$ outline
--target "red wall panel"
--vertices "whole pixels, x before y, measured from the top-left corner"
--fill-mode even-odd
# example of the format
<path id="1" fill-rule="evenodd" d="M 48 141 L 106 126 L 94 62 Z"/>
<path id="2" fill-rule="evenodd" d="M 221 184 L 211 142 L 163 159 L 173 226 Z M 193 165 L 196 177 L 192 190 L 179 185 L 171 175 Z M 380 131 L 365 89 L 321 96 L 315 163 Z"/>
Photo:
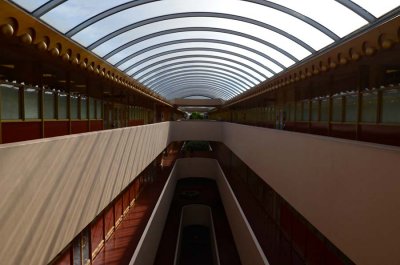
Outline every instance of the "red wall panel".
<path id="1" fill-rule="evenodd" d="M 103 228 L 104 221 L 103 216 L 101 216 L 91 224 L 91 253 L 93 254 L 94 252 L 99 246 L 101 244 L 104 237 L 104 233 Z"/>
<path id="2" fill-rule="evenodd" d="M 144 120 L 129 120 L 128 124 L 129 126 L 133 126 L 144 125 Z"/>
<path id="3" fill-rule="evenodd" d="M 88 122 L 86 121 L 71 121 L 71 134 L 81 133 L 88 132 Z"/>
<path id="4" fill-rule="evenodd" d="M 2 143 L 8 143 L 29 140 L 38 139 L 42 137 L 42 126 L 41 122 L 2 122 Z"/>
<path id="5" fill-rule="evenodd" d="M 94 120 L 90 121 L 90 131 L 96 131 L 103 130 L 103 120 Z"/>
<path id="6" fill-rule="evenodd" d="M 52 137 L 65 135 L 69 134 L 69 121 L 45 121 L 44 124 L 44 137 Z"/>
<path id="7" fill-rule="evenodd" d="M 361 130 L 361 135 L 360 140 L 365 141 L 374 142 L 378 143 L 385 144 L 400 146 L 400 126 L 380 125 L 362 125 Z"/>

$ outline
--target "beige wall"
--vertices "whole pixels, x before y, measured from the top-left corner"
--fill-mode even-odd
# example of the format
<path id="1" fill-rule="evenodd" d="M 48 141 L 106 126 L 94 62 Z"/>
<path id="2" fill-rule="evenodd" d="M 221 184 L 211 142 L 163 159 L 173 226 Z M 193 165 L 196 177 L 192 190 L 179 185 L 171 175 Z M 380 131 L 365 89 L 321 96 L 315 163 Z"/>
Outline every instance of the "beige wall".
<path id="1" fill-rule="evenodd" d="M 201 140 L 222 141 L 247 164 L 328 238 L 357 264 L 398 264 L 400 260 L 398 248 L 400 235 L 400 149 L 377 145 L 226 123 L 199 121 L 186 121 L 157 124 L 10 144 L 0 145 L 0 234 L 2 241 L 0 252 L 1 264 L 46 264 L 72 239 L 164 149 L 171 140 Z"/>
<path id="2" fill-rule="evenodd" d="M 0 264 L 46 264 L 57 254 L 113 200 L 167 145 L 169 127 L 168 123 L 157 124 L 76 135 L 10 144 L 0 145 L 0 234 L 1 240 L 0 257 Z"/>

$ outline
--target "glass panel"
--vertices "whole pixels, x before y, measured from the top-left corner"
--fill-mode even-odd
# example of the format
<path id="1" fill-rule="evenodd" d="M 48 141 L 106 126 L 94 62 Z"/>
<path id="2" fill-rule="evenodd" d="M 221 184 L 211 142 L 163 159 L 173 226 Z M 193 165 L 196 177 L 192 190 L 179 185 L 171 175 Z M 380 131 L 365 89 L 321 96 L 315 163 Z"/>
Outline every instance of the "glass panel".
<path id="1" fill-rule="evenodd" d="M 28 0 L 14 0 L 12 1 L 16 3 L 28 11 L 31 12 L 38 8 L 47 2 L 49 2 L 49 0 L 34 0 L 36 1 Z"/>
<path id="2" fill-rule="evenodd" d="M 101 100 L 96 100 L 96 117 L 97 119 L 101 119 L 103 118 L 102 109 L 102 104 Z"/>
<path id="3" fill-rule="evenodd" d="M 297 102 L 296 103 L 296 121 L 301 121 L 302 113 L 302 103 L 303 102 L 299 101 Z"/>
<path id="4" fill-rule="evenodd" d="M 90 243 L 89 234 L 89 229 L 85 229 L 82 233 L 82 256 L 83 260 L 82 264 L 88 264 L 90 261 L 90 254 L 89 241 Z"/>
<path id="5" fill-rule="evenodd" d="M 80 118 L 83 119 L 87 119 L 87 98 L 85 97 L 81 97 L 80 99 L 81 105 L 81 109 L 80 107 L 81 113 Z"/>
<path id="6" fill-rule="evenodd" d="M 229 3 L 229 14 L 250 18 L 273 26 L 289 33 L 307 43 L 315 49 L 319 49 L 333 42 L 329 37 L 310 25 L 292 16 L 272 8 L 265 7 L 251 3 L 242 1 L 228 2 L 224 1 L 204 0 L 203 1 L 193 0 L 177 1 L 158 1 L 119 12 L 100 21 L 88 27 L 75 35 L 74 39 L 86 46 L 98 39 L 105 36 L 118 29 L 133 23 L 154 17 L 170 14 L 195 11 L 200 12 L 228 13 L 226 7 Z M 59 29 L 63 26 L 62 14 L 71 14 L 68 20 L 80 15 L 81 6 L 77 6 L 73 9 L 61 5 L 55 9 L 60 13 L 51 12 L 46 18 L 47 22 Z M 91 0 L 86 1 L 94 5 L 99 1 Z M 307 32 L 307 34 L 302 33 Z"/>
<path id="7" fill-rule="evenodd" d="M 382 0 L 378 1 L 374 0 L 351 0 L 368 11 L 372 14 L 377 17 L 379 17 L 393 9 L 399 6 L 399 1 L 397 0 Z"/>
<path id="8" fill-rule="evenodd" d="M 160 53 L 183 49 L 201 50 L 203 54 L 210 54 L 210 49 L 218 50 L 224 52 L 229 52 L 244 56 L 248 58 L 256 61 L 268 67 L 277 73 L 283 70 L 282 68 L 267 58 L 258 54 L 252 52 L 246 49 L 235 47 L 230 45 L 205 42 L 199 42 L 195 42 L 183 43 L 178 44 L 168 45 L 142 53 L 132 58 L 128 61 L 120 65 L 120 69 L 125 69 L 131 65 L 135 63 Z M 223 56 L 226 53 L 222 53 Z"/>
<path id="9" fill-rule="evenodd" d="M 158 68 L 157 67 L 155 72 L 142 75 L 139 81 L 142 82 L 149 79 L 153 79 L 157 77 L 159 72 L 166 71 L 172 69 L 181 67 L 185 67 L 187 69 L 192 69 L 192 67 L 200 67 L 202 68 L 215 70 L 215 66 L 223 71 L 229 71 L 232 75 L 236 75 L 239 79 L 239 77 L 247 82 L 252 84 L 252 86 L 256 85 L 260 81 L 257 81 L 250 75 L 244 71 L 240 71 L 231 67 L 228 65 L 213 64 L 210 60 L 210 62 L 204 61 L 206 62 L 202 62 L 194 63 L 186 62 L 182 60 L 176 65 L 169 66 L 165 64 L 161 64 L 164 66 Z"/>
<path id="10" fill-rule="evenodd" d="M 303 101 L 303 106 L 302 117 L 302 121 L 309 121 L 309 114 L 310 110 L 309 101 L 307 100 L 305 101 Z"/>
<path id="11" fill-rule="evenodd" d="M 43 16 L 41 18 L 60 31 L 64 33 L 75 26 L 79 24 L 85 20 L 102 12 L 115 6 L 116 6 L 132 0 L 116 0 L 108 1 L 86 0 L 85 1 L 79 0 L 69 0 L 66 1 Z M 37 0 L 34 1 L 30 0 L 19 0 L 17 1 L 30 2 L 37 2 Z"/>
<path id="12" fill-rule="evenodd" d="M 78 238 L 75 239 L 73 243 L 73 265 L 82 265 L 81 258 L 81 237 L 79 234 Z"/>
<path id="13" fill-rule="evenodd" d="M 383 91 L 382 98 L 382 122 L 385 123 L 399 123 L 400 121 L 400 89 L 390 89 L 392 90 L 387 90 Z"/>
<path id="14" fill-rule="evenodd" d="M 294 102 L 290 102 L 288 108 L 288 112 L 287 119 L 288 121 L 292 121 L 296 120 L 294 118 L 295 111 L 294 109 L 295 105 Z"/>
<path id="15" fill-rule="evenodd" d="M 223 62 L 230 65 L 235 65 L 250 72 L 261 80 L 265 80 L 267 76 L 268 77 L 272 77 L 272 73 L 260 65 L 248 60 L 235 56 L 218 52 L 208 52 L 205 55 L 204 52 L 198 51 L 194 51 L 192 52 L 181 52 L 160 56 L 154 59 L 145 62 L 137 66 L 127 73 L 133 73 L 142 69 L 147 66 L 153 65 L 154 63 L 166 60 L 167 63 L 170 63 L 175 60 L 174 57 L 189 56 L 193 56 L 190 60 L 201 60 L 205 59 L 210 60 L 207 56 L 220 57 L 224 59 L 210 58 L 211 60 Z M 154 68 L 161 66 L 157 64 L 151 67 Z"/>
<path id="16" fill-rule="evenodd" d="M 40 115 L 39 102 L 39 93 L 37 89 L 33 88 L 28 88 L 24 89 L 24 101 L 25 119 L 38 119 Z"/>
<path id="17" fill-rule="evenodd" d="M 1 112 L 1 119 L 4 120 L 15 120 L 20 119 L 19 106 L 19 87 L 18 87 L 11 85 L 2 84 L 0 87 Z"/>
<path id="18" fill-rule="evenodd" d="M 90 119 L 96 119 L 96 103 L 94 98 L 89 98 L 89 111 Z"/>
<path id="19" fill-rule="evenodd" d="M 58 95 L 58 119 L 68 119 L 68 98 L 67 94 L 61 93 L 59 94 Z"/>
<path id="20" fill-rule="evenodd" d="M 326 99 L 321 100 L 321 104 L 320 108 L 321 110 L 320 117 L 320 121 L 328 121 L 329 119 L 329 99 L 325 98 Z"/>
<path id="21" fill-rule="evenodd" d="M 334 97 L 332 100 L 332 121 L 339 122 L 343 121 L 342 120 L 342 106 L 343 102 L 342 97 Z"/>
<path id="22" fill-rule="evenodd" d="M 204 42 L 212 43 L 206 40 L 217 40 L 236 43 L 246 46 L 268 55 L 280 62 L 285 66 L 289 66 L 293 64 L 293 60 L 272 47 L 274 45 L 280 47 L 296 58 L 301 59 L 311 54 L 310 52 L 298 44 L 283 36 L 271 31 L 265 32 L 263 28 L 258 27 L 255 32 L 242 31 L 247 35 L 253 33 L 252 38 L 251 39 L 233 34 L 210 31 L 189 31 L 167 34 L 145 40 L 128 47 L 116 54 L 110 57 L 108 61 L 114 64 L 132 54 L 161 43 L 166 43 L 177 40 L 185 40 L 187 43 L 192 45 L 196 43 L 193 39 L 200 39 Z M 95 49 L 99 55 L 104 55 L 120 46 L 120 45 L 110 45 L 106 42 Z M 226 19 L 219 19 L 214 23 L 209 25 L 214 28 L 221 28 L 217 22 L 224 23 L 228 22 Z M 125 43 L 131 40 L 135 40 L 138 36 L 134 34 L 124 41 L 120 41 L 121 45 Z M 233 26 L 228 26 L 229 30 L 235 32 L 239 31 L 238 27 L 244 23 L 239 23 L 236 28 Z M 207 26 L 199 20 L 194 26 L 201 27 Z M 186 20 L 182 19 L 175 19 L 177 20 L 186 25 Z M 145 36 L 150 33 L 146 32 L 143 32 Z M 156 31 L 153 29 L 148 29 L 151 31 Z M 235 23 L 234 21 L 228 21 L 230 22 Z M 175 26 L 179 28 L 179 25 Z M 265 41 L 267 38 L 268 42 Z"/>
<path id="23" fill-rule="evenodd" d="M 345 121 L 348 122 L 353 122 L 357 121 L 357 111 L 358 113 L 357 106 L 358 105 L 357 102 L 358 98 L 357 95 L 347 95 L 345 100 L 346 104 L 345 109 Z"/>
<path id="24" fill-rule="evenodd" d="M 55 105 L 55 93 L 51 91 L 45 91 L 44 94 L 44 119 L 54 119 L 56 118 Z"/>
<path id="25" fill-rule="evenodd" d="M 70 118 L 73 119 L 78 119 L 78 107 L 79 97 L 77 96 L 70 96 Z"/>
<path id="26" fill-rule="evenodd" d="M 332 0 L 316 1 L 290 1 L 274 0 L 270 0 L 270 1 L 278 4 L 283 5 L 300 13 L 314 20 L 323 25 L 334 32 L 341 37 L 346 35 L 358 28 L 366 24 L 367 22 L 355 13 L 350 10 L 343 5 L 337 2 Z M 338 14 L 347 19 L 338 20 Z"/>
<path id="27" fill-rule="evenodd" d="M 368 122 L 375 123 L 377 120 L 377 110 L 378 106 L 377 101 L 378 103 L 377 97 L 377 93 L 375 92 L 364 92 L 362 95 L 362 121 L 364 122 Z"/>
<path id="28" fill-rule="evenodd" d="M 312 100 L 312 105 L 311 120 L 314 121 L 318 121 L 319 119 L 319 100 Z"/>

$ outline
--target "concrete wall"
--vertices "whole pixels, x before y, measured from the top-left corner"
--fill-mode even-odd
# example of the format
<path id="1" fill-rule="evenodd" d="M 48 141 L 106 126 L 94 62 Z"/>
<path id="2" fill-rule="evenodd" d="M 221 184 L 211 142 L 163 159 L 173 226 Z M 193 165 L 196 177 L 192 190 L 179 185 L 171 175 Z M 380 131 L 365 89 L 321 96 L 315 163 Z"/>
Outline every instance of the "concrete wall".
<path id="1" fill-rule="evenodd" d="M 168 142 L 169 123 L 150 125 L 38 140 L 18 143 L 0 145 L 0 236 L 1 240 L 0 257 L 0 264 L 46 264 L 52 259 L 116 197 L 166 146 Z"/>
<path id="2" fill-rule="evenodd" d="M 382 264 L 394 265 L 400 263 L 399 241 L 400 235 L 400 148 L 331 138 L 234 124 L 225 123 L 223 135 L 224 142 L 233 152 L 282 196 L 298 211 L 351 259 L 357 264 L 369 265 Z"/>

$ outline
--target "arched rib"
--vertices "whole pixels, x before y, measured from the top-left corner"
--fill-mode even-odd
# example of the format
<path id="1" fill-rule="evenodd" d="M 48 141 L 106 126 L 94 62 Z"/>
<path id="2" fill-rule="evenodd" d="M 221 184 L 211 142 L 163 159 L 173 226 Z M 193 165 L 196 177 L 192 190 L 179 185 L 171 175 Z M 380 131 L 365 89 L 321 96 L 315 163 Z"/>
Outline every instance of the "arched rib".
<path id="1" fill-rule="evenodd" d="M 258 82 L 260 82 L 260 80 L 251 74 L 244 70 L 234 66 L 227 64 L 218 62 L 202 60 L 188 60 L 190 61 L 186 61 L 176 62 L 158 67 L 146 73 L 139 77 L 135 78 L 135 79 L 139 81 L 151 74 L 155 73 L 159 74 L 156 72 L 170 67 L 171 67 L 179 65 L 188 64 L 196 64 L 201 63 L 215 65 L 222 66 L 235 70 L 244 74 L 252 78 Z"/>
<path id="2" fill-rule="evenodd" d="M 151 60 L 156 58 L 160 58 L 162 56 L 171 54 L 175 53 L 186 52 L 204 51 L 222 53 L 228 54 L 245 60 L 253 63 L 257 65 L 266 70 L 272 75 L 276 74 L 276 72 L 264 65 L 258 61 L 238 53 L 233 52 L 220 49 L 200 47 L 201 48 L 183 48 L 165 51 L 157 54 L 152 55 L 141 60 L 128 67 L 128 68 L 132 69 L 139 66 L 144 63 Z M 125 71 L 127 70 L 122 70 Z"/>
<path id="3" fill-rule="evenodd" d="M 263 22 L 246 17 L 229 14 L 209 12 L 187 12 L 183 13 L 170 14 L 151 18 L 134 23 L 121 28 L 101 38 L 88 46 L 87 49 L 91 50 L 97 47 L 103 43 L 127 31 L 149 24 L 157 22 L 162 21 L 179 18 L 194 17 L 212 17 L 228 19 L 235 20 L 251 24 L 265 28 L 275 32 L 291 40 L 306 49 L 312 53 L 316 51 L 313 48 L 301 40 L 285 31 Z"/>
<path id="4" fill-rule="evenodd" d="M 166 62 L 174 60 L 182 59 L 201 58 L 220 59 L 218 60 L 228 61 L 242 66 L 258 74 L 266 79 L 268 79 L 269 78 L 262 73 L 252 67 L 240 62 L 231 59 L 218 56 L 206 55 L 184 55 L 182 56 L 178 56 L 161 60 L 153 63 L 142 68 L 131 75 L 133 77 L 137 76 L 140 73 L 157 65 Z M 134 68 L 129 67 L 124 71 L 127 72 L 129 71 Z M 255 80 L 262 81 L 258 79 L 257 79 Z"/>
<path id="5" fill-rule="evenodd" d="M 149 51 L 166 46 L 171 45 L 177 44 L 196 43 L 211 43 L 227 45 L 232 46 L 243 49 L 256 54 L 276 64 L 283 69 L 287 68 L 283 64 L 271 57 L 259 51 L 247 46 L 232 42 L 223 40 L 214 39 L 192 38 L 187 39 L 182 39 L 165 42 L 154 45 L 147 47 L 128 56 L 116 63 L 114 66 L 118 67 L 119 66 L 133 58 L 142 54 Z M 102 58 L 108 59 L 107 55 Z"/>
<path id="6" fill-rule="evenodd" d="M 182 66 L 169 69 L 165 69 L 165 70 L 158 73 L 157 74 L 147 78 L 142 81 L 139 81 L 143 84 L 145 84 L 149 81 L 156 79 L 160 76 L 166 73 L 177 70 L 189 69 L 198 68 L 204 68 L 209 69 L 218 70 L 232 74 L 245 80 L 251 84 L 253 86 L 257 85 L 255 83 L 244 76 L 228 69 L 223 68 L 214 66 L 200 65 L 191 65 L 189 66 Z"/>

